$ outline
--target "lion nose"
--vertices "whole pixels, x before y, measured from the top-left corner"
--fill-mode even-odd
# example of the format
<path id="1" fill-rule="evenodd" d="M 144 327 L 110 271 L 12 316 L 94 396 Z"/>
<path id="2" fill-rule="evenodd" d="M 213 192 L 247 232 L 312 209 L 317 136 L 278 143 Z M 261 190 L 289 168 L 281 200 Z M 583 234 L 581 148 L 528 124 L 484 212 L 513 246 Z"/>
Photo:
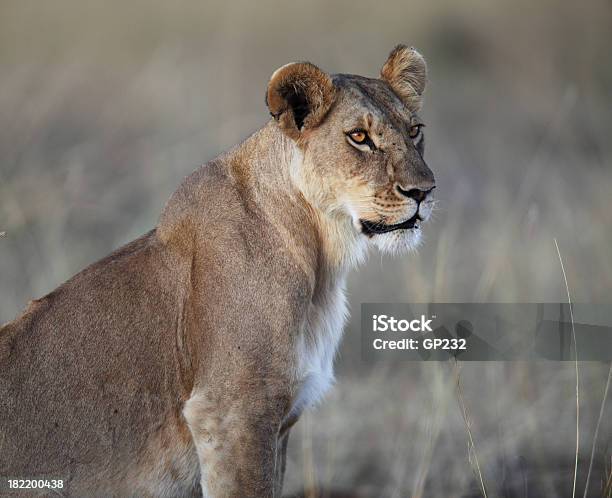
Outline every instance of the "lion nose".
<path id="1" fill-rule="evenodd" d="M 430 187 L 429 189 L 411 188 L 406 190 L 399 185 L 396 186 L 398 192 L 403 196 L 413 199 L 418 203 L 422 202 L 426 198 L 428 194 L 432 192 L 435 186 Z"/>

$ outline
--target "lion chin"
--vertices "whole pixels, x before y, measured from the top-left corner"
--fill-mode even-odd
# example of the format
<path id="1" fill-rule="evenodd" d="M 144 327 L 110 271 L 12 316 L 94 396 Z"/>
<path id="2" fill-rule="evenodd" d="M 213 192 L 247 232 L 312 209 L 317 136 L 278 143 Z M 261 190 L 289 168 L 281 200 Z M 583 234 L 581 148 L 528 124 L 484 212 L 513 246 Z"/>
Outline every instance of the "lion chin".
<path id="1" fill-rule="evenodd" d="M 377 234 L 371 238 L 371 242 L 383 253 L 397 256 L 416 251 L 422 241 L 422 232 L 420 228 L 417 227 L 409 229 L 403 229 L 385 233 Z"/>

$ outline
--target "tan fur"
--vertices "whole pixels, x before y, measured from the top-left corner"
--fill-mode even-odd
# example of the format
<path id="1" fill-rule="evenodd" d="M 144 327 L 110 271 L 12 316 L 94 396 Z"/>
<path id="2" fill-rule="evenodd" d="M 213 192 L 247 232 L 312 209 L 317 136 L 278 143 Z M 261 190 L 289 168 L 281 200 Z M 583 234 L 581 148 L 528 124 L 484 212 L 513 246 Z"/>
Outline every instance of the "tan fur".
<path id="1" fill-rule="evenodd" d="M 415 111 L 419 110 L 421 106 L 421 97 L 425 88 L 427 75 L 427 67 L 424 58 L 413 48 L 408 48 L 403 45 L 398 45 L 391 53 L 388 60 L 384 65 L 381 71 L 381 77 L 388 82 L 393 89 L 400 97 L 406 105 Z"/>
<path id="2" fill-rule="evenodd" d="M 316 127 L 322 120 L 333 102 L 335 91 L 331 78 L 325 73 L 311 63 L 304 62 L 287 64 L 274 72 L 270 80 L 266 94 L 266 102 L 272 116 L 276 118 L 287 134 L 293 138 L 298 138 L 301 126 L 296 125 L 294 113 L 288 111 L 290 106 L 286 96 L 291 93 L 307 104 L 310 110 L 302 126 L 307 129 Z"/>
<path id="3" fill-rule="evenodd" d="M 344 283 L 347 271 L 362 259 L 372 242 L 391 251 L 417 242 L 418 228 L 366 237 L 359 220 L 399 223 L 419 212 L 425 220 L 431 209 L 399 194 L 397 187 L 431 189 L 434 177 L 407 133 L 415 113 L 385 81 L 349 75 L 330 76 L 307 62 L 285 66 L 272 75 L 266 95 L 274 119 L 234 149 L 214 159 L 187 177 L 168 202 L 155 229 L 71 278 L 47 296 L 31 303 L 21 316 L 0 328 L 0 476 L 63 478 L 65 496 L 153 496 L 280 497 L 289 430 L 304 408 L 318 401 L 333 381 L 332 363 L 345 319 Z M 349 143 L 346 133 L 356 127 L 367 129 L 377 149 L 362 151 Z M 395 66 L 394 57 L 384 67 Z"/>

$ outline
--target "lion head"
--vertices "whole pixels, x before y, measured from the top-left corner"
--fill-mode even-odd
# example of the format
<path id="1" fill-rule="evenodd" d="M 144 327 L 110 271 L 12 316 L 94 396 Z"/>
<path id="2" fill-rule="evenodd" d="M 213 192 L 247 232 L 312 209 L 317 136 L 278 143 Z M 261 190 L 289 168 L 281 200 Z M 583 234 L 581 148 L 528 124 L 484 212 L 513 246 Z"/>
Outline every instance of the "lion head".
<path id="1" fill-rule="evenodd" d="M 297 144 L 303 156 L 292 175 L 307 200 L 327 215 L 348 217 L 355 231 L 384 251 L 399 252 L 416 247 L 420 240 L 422 223 L 430 218 L 433 206 L 434 175 L 424 160 L 424 124 L 419 115 L 427 73 L 425 59 L 414 49 L 399 45 L 393 50 L 382 68 L 379 79 L 345 74 L 329 75 L 308 62 L 287 64 L 273 73 L 268 86 L 266 100 L 270 112 L 283 132 Z"/>

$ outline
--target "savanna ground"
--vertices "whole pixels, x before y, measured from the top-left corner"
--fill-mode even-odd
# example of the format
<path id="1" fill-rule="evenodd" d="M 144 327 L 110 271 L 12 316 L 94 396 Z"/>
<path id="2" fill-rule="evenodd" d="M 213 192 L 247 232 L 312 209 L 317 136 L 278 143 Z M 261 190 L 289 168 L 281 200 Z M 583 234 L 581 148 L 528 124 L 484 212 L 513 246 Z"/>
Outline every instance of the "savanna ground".
<path id="1" fill-rule="evenodd" d="M 417 46 L 430 62 L 430 83 L 423 115 L 427 124 L 426 158 L 437 176 L 439 206 L 420 252 L 397 260 L 374 255 L 349 281 L 352 317 L 338 360 L 338 385 L 323 405 L 304 417 L 292 434 L 286 492 L 330 497 L 329 489 L 371 497 L 456 496 L 486 496 L 531 497 L 586 495 L 585 486 L 609 365 L 579 362 L 580 415 L 577 484 L 573 494 L 576 435 L 575 365 L 571 363 L 468 363 L 458 369 L 447 363 L 363 363 L 359 348 L 359 306 L 361 302 L 560 302 L 568 299 L 554 240 L 558 241 L 573 302 L 612 303 L 612 58 L 612 6 L 606 1 L 425 2 L 253 2 L 41 2 L 4 0 L 0 5 L 0 233 L 0 320 L 10 321 L 30 298 L 45 294 L 78 270 L 152 227 L 166 199 L 186 174 L 265 123 L 264 89 L 272 70 L 289 61 L 310 60 L 328 71 L 376 75 L 392 45 L 403 42 Z M 612 496 L 612 400 L 604 408 L 595 448 L 588 496 Z M 458 397 L 457 374 L 463 391 Z"/>

